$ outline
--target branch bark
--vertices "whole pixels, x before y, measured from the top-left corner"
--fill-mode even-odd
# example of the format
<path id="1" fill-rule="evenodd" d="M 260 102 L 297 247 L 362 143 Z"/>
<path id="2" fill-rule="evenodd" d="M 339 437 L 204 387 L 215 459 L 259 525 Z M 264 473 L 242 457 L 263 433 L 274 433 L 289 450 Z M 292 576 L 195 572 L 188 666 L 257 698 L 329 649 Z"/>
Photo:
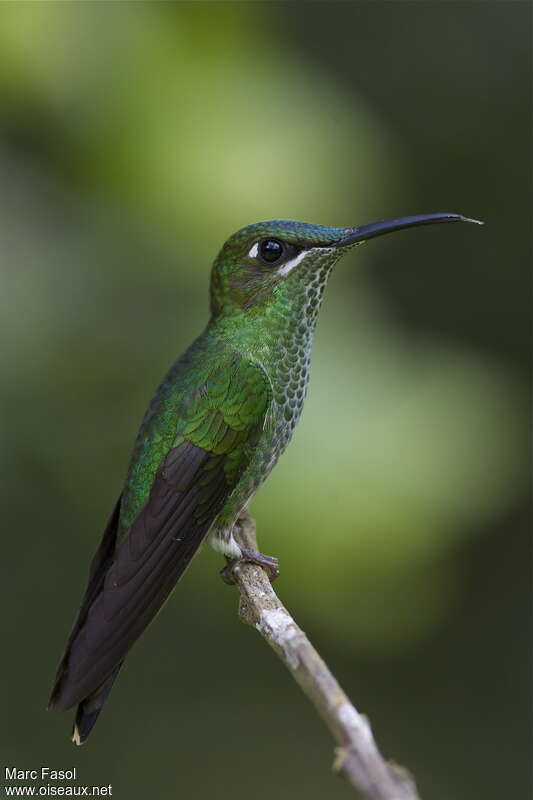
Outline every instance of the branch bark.
<path id="1" fill-rule="evenodd" d="M 309 640 L 277 597 L 265 572 L 261 567 L 245 562 L 238 562 L 232 572 L 240 591 L 239 616 L 242 621 L 255 627 L 280 658 L 314 706 L 337 742 L 333 770 L 341 775 L 367 800 L 420 800 L 413 778 L 403 767 L 385 761 L 377 747 L 367 718 L 357 711 Z M 243 516 L 235 527 L 234 536 L 238 543 L 257 552 L 255 525 L 250 516 Z"/>

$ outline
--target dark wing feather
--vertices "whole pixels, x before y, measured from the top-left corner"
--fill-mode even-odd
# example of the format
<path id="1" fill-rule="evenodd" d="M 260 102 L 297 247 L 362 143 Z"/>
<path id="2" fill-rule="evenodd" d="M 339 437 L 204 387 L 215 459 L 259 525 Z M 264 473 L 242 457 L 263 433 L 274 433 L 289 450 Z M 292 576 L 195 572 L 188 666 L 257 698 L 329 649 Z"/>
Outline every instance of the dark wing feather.
<path id="1" fill-rule="evenodd" d="M 214 380 L 195 393 L 176 446 L 171 449 L 158 469 L 148 501 L 134 521 L 128 533 L 117 542 L 112 561 L 107 557 L 107 547 L 102 543 L 104 555 L 96 572 L 106 571 L 98 584 L 90 583 L 78 621 L 73 631 L 51 702 L 57 708 L 65 709 L 81 701 L 104 684 L 117 668 L 132 645 L 154 617 L 187 567 L 217 515 L 248 464 L 251 450 L 249 444 L 262 428 L 270 396 L 269 384 L 262 370 L 255 365 L 242 361 L 236 366 L 226 392 L 209 394 L 209 386 L 220 387 Z M 258 403 L 250 403 L 250 397 L 258 397 Z"/>
<path id="2" fill-rule="evenodd" d="M 68 638 L 65 651 L 57 670 L 48 707 L 52 708 L 55 704 L 57 691 L 65 670 L 65 664 L 70 648 L 84 621 L 91 604 L 102 587 L 107 572 L 113 561 L 119 521 L 122 493 L 118 499 L 104 531 L 100 544 L 93 558 L 90 566 L 88 582 L 79 611 Z"/>

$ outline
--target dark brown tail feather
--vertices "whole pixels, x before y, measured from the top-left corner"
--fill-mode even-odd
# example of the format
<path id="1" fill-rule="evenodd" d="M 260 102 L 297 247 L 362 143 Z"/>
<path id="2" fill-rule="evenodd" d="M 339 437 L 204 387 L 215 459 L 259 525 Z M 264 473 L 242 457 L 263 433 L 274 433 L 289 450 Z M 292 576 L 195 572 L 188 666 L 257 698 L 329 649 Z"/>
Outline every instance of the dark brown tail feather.
<path id="1" fill-rule="evenodd" d="M 193 558 L 230 491 L 225 474 L 225 456 L 214 456 L 186 440 L 170 451 L 157 473 L 148 501 L 136 518 L 124 539 L 117 544 L 117 532 L 120 514 L 120 500 L 110 519 L 98 551 L 91 566 L 89 581 L 79 614 L 69 638 L 66 651 L 59 667 L 49 706 L 62 710 L 78 705 L 73 737 L 78 743 L 85 741 L 96 721 L 127 652 L 157 614 Z"/>
<path id="2" fill-rule="evenodd" d="M 122 666 L 123 661 L 103 683 L 103 684 L 86 698 L 78 705 L 71 737 L 72 741 L 77 745 L 82 745 L 87 739 L 94 726 L 111 690 L 113 684 Z"/>
<path id="3" fill-rule="evenodd" d="M 66 671 L 66 665 L 71 645 L 83 624 L 87 613 L 94 599 L 100 590 L 109 567 L 113 559 L 119 520 L 122 495 L 120 495 L 106 526 L 101 542 L 94 556 L 90 566 L 88 584 L 82 600 L 81 606 L 72 628 L 61 660 L 57 670 L 48 705 L 48 710 L 55 708 L 59 710 L 66 710 L 57 701 L 60 687 Z"/>
<path id="4" fill-rule="evenodd" d="M 105 703 L 117 676 L 124 662 L 121 661 L 99 687 L 86 696 L 78 705 L 71 738 L 75 744 L 80 745 L 84 743 L 92 730 Z M 199 529 L 198 534 L 187 549 L 182 551 L 178 550 L 174 559 L 175 565 L 168 578 L 162 585 L 158 592 L 154 594 L 153 602 L 146 606 L 147 619 L 142 620 L 141 630 L 145 629 L 155 617 L 192 560 L 200 545 L 205 535 L 205 530 Z M 64 689 L 68 692 L 69 673 L 67 668 L 57 691 L 58 697 L 57 707 L 70 707 L 70 703 L 62 701 L 62 693 Z M 133 617 L 133 622 L 137 621 L 143 617 Z"/>

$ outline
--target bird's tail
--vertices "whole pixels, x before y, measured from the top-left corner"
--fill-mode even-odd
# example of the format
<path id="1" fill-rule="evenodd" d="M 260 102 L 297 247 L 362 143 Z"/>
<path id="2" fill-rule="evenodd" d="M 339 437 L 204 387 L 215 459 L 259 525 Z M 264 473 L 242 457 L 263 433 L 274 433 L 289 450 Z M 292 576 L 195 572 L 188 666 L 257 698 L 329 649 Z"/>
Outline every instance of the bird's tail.
<path id="1" fill-rule="evenodd" d="M 78 704 L 72 732 L 71 740 L 77 745 L 81 745 L 86 741 L 94 726 L 111 690 L 113 684 L 119 672 L 123 662 L 121 662 L 104 682 L 88 696 Z"/>

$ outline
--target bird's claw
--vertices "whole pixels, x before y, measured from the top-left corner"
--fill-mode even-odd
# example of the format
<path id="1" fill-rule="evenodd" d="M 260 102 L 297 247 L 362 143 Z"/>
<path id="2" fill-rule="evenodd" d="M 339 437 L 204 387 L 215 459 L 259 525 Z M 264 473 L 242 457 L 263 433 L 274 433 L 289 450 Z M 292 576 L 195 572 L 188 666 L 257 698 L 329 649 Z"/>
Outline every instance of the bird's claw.
<path id="1" fill-rule="evenodd" d="M 259 553 L 257 553 L 247 548 L 241 546 L 241 557 L 236 559 L 227 559 L 227 564 L 220 572 L 220 576 L 225 583 L 232 585 L 236 583 L 234 571 L 241 563 L 251 563 L 262 567 L 266 572 L 271 582 L 275 580 L 279 575 L 279 563 L 277 558 Z"/>

